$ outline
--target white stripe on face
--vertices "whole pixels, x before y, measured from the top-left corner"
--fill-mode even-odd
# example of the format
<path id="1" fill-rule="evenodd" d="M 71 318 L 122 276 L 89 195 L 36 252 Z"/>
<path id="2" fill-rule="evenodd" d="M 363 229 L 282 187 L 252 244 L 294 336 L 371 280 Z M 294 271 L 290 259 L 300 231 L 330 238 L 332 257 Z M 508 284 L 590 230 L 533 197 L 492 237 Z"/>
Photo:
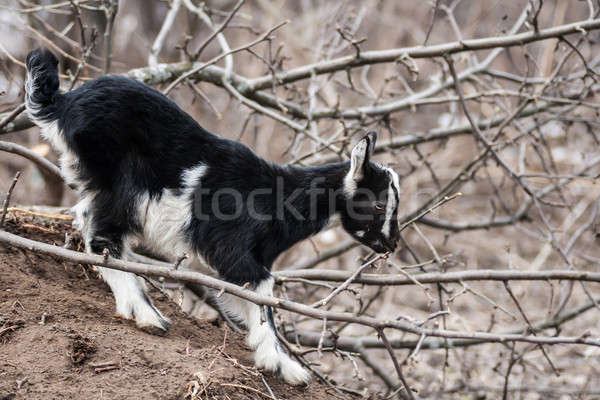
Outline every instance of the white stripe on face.
<path id="1" fill-rule="evenodd" d="M 386 210 L 386 218 L 382 227 L 382 233 L 386 238 L 390 238 L 391 224 L 394 217 L 394 211 L 398 204 L 395 193 L 400 193 L 399 186 L 399 179 L 397 173 L 389 168 L 385 168 L 390 174 L 391 178 L 390 183 L 388 189 L 388 196 Z"/>

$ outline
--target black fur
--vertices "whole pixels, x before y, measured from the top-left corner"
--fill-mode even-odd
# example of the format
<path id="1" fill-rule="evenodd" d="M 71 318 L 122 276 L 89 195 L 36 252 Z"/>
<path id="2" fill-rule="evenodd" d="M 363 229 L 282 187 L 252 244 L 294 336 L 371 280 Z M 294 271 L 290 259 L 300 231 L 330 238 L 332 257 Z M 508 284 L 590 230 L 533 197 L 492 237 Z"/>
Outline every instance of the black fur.
<path id="1" fill-rule="evenodd" d="M 58 126 L 68 145 L 78 156 L 80 179 L 86 182 L 86 190 L 98 190 L 100 194 L 95 203 L 96 226 L 103 236 L 117 241 L 120 235 L 141 229 L 133 215 L 132 202 L 135 197 L 144 193 L 159 197 L 163 189 L 180 188 L 182 171 L 202 163 L 208 166 L 208 174 L 202 178 L 202 188 L 210 191 L 196 205 L 196 209 L 210 216 L 210 193 L 226 188 L 235 188 L 245 199 L 252 190 L 263 188 L 271 190 L 274 196 L 256 195 L 256 209 L 263 214 L 273 216 L 271 221 L 257 221 L 245 213 L 230 222 L 211 217 L 205 220 L 194 219 L 189 229 L 189 236 L 193 243 L 222 277 L 234 283 L 256 283 L 268 277 L 272 264 L 279 254 L 293 245 L 321 230 L 335 211 L 347 216 L 346 202 L 342 190 L 343 179 L 349 168 L 349 162 L 306 168 L 274 165 L 260 158 L 242 144 L 216 136 L 207 131 L 172 101 L 151 87 L 129 78 L 118 76 L 106 76 L 90 81 L 73 91 L 63 94 L 57 93 L 56 60 L 46 49 L 29 54 L 27 65 L 41 65 L 41 88 L 55 88 L 53 93 L 44 90 L 42 99 L 32 99 L 50 104 L 35 116 L 45 120 L 58 120 Z M 286 210 L 282 219 L 276 218 L 275 197 L 279 178 L 286 197 L 298 188 L 304 188 L 290 204 L 305 218 L 300 220 Z M 364 182 L 373 193 L 384 193 L 389 181 L 381 169 L 369 166 L 366 170 Z M 327 192 L 318 196 L 316 218 L 311 220 L 307 193 L 317 178 L 323 179 L 316 187 Z M 220 208 L 224 212 L 231 208 L 231 198 L 222 195 Z M 346 229 L 356 229 L 360 223 L 342 217 Z M 333 205 L 330 201 L 330 192 L 337 193 Z M 381 214 L 374 214 L 373 218 L 381 218 Z M 103 242 L 95 252 L 105 246 Z"/>
<path id="2" fill-rule="evenodd" d="M 114 257 L 121 257 L 123 237 L 142 230 L 136 211 L 136 200 L 145 195 L 153 199 L 160 199 L 166 188 L 179 195 L 183 189 L 182 172 L 202 164 L 208 168 L 195 189 L 193 205 L 189 211 L 191 220 L 183 237 L 225 280 L 239 284 L 249 283 L 254 287 L 269 277 L 273 262 L 286 249 L 321 230 L 335 212 L 340 215 L 344 228 L 358 240 L 380 252 L 394 250 L 398 233 L 397 223 L 393 224 L 391 238 L 383 238 L 380 232 L 385 216 L 380 207 L 376 209 L 365 192 L 377 194 L 379 202 L 385 206 L 391 179 L 390 171 L 373 163 L 368 159 L 374 148 L 376 136 L 373 132 L 366 137 L 368 151 L 357 186 L 359 190 L 351 196 L 344 192 L 344 180 L 350 169 L 350 161 L 307 168 L 277 165 L 263 160 L 242 144 L 219 137 L 207 131 L 172 101 L 154 89 L 132 79 L 119 76 L 106 76 L 89 81 L 76 90 L 62 94 L 58 92 L 58 61 L 49 51 L 42 49 L 31 52 L 27 58 L 29 79 L 27 96 L 28 108 L 38 123 L 57 122 L 59 133 L 70 151 L 76 155 L 75 166 L 81 194 L 97 192 L 91 205 L 94 230 L 90 244 L 92 252 L 100 254 L 106 247 Z M 254 200 L 255 210 L 265 219 L 256 219 L 244 206 L 241 213 L 231 218 L 221 218 L 215 215 L 212 201 L 220 190 L 235 189 L 244 204 Z M 224 215 L 236 212 L 234 196 L 221 195 L 217 204 Z M 349 210 L 350 205 L 369 220 L 357 220 Z M 273 325 L 272 312 L 269 308 L 266 313 L 269 324 Z M 394 188 L 396 204 L 399 195 Z M 258 189 L 264 190 L 259 194 L 253 194 Z"/>
<path id="3" fill-rule="evenodd" d="M 32 96 L 31 100 L 38 105 L 48 106 L 52 104 L 58 92 L 59 87 L 58 66 L 58 61 L 54 55 L 47 49 L 39 49 L 39 50 L 29 53 L 26 59 L 26 65 L 28 72 L 44 76 L 37 84 L 36 90 L 28 90 L 28 93 Z M 51 110 L 45 111 L 40 109 L 41 117 L 53 112 Z"/>

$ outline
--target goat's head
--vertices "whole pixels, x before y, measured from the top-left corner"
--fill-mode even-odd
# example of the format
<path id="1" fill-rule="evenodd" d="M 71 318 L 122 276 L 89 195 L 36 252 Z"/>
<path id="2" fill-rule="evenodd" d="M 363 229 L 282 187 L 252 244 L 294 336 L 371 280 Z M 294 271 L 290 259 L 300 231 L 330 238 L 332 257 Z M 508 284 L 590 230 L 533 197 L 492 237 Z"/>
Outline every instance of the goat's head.
<path id="1" fill-rule="evenodd" d="M 395 171 L 389 168 L 371 161 L 370 159 L 375 147 L 377 136 L 376 132 L 370 132 L 361 139 L 352 150 L 350 168 L 344 179 L 345 206 L 341 212 L 341 221 L 344 228 L 355 239 L 379 253 L 390 252 L 395 250 L 400 234 L 397 214 L 399 202 L 399 178 Z"/>

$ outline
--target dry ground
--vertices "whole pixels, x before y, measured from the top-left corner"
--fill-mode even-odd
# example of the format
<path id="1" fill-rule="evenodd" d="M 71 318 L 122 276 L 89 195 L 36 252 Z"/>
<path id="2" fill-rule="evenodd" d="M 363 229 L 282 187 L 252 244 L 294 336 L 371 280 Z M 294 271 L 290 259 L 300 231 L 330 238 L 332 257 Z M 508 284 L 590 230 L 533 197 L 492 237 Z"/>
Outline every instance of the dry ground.
<path id="1" fill-rule="evenodd" d="M 243 336 L 232 332 L 215 321 L 201 321 L 189 318 L 155 289 L 152 294 L 155 303 L 173 322 L 172 330 L 167 337 L 153 336 L 139 330 L 131 323 L 113 317 L 113 300 L 108 288 L 91 268 L 5 246 L 0 244 L 0 399 L 122 399 L 137 398 L 160 399 L 190 398 L 199 399 L 270 399 L 267 383 L 277 399 L 323 399 L 336 398 L 331 389 L 314 380 L 308 388 L 293 388 L 270 376 L 263 377 L 253 366 L 251 353 L 245 346 Z M 7 227 L 10 232 L 62 246 L 66 225 L 55 224 L 45 226 L 58 233 L 46 233 L 8 220 Z"/>

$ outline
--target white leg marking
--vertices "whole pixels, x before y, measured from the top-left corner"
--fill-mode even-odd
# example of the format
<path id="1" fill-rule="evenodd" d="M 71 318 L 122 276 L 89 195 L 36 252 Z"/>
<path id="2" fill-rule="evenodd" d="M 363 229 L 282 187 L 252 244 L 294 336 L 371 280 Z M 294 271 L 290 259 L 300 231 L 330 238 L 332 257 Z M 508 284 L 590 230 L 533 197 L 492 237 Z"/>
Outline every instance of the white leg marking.
<path id="1" fill-rule="evenodd" d="M 116 313 L 121 316 L 128 319 L 135 318 L 138 328 L 153 330 L 158 329 L 163 332 L 167 332 L 170 326 L 170 321 L 160 313 L 152 303 L 146 292 L 146 286 L 142 279 L 132 273 L 101 267 L 97 267 L 103 279 L 110 287 L 115 299 L 116 307 Z M 125 250 L 121 258 L 127 260 L 127 253 Z"/>
<path id="2" fill-rule="evenodd" d="M 136 321 L 136 325 L 140 328 L 157 328 L 165 332 L 169 330 L 171 323 L 169 319 L 164 316 L 153 304 L 147 293 L 147 287 L 144 279 L 132 273 L 128 273 L 120 271 L 114 270 L 112 272 L 122 272 L 124 275 L 118 278 L 128 282 L 124 285 L 126 292 L 123 297 L 124 301 L 132 310 Z M 131 251 L 130 247 L 126 244 L 121 257 L 124 260 L 132 260 L 132 257 L 129 255 Z"/>
<path id="3" fill-rule="evenodd" d="M 103 279 L 110 287 L 115 299 L 116 309 L 116 313 L 121 316 L 128 319 L 135 318 L 137 327 L 149 330 L 153 333 L 164 332 L 168 331 L 171 322 L 161 314 L 154 306 L 145 291 L 145 284 L 142 279 L 131 273 L 102 267 L 97 267 Z M 91 241 L 94 235 L 92 223 L 92 214 L 89 207 L 92 200 L 93 196 L 83 198 L 75 207 L 75 213 L 82 215 L 78 222 L 82 223 L 81 231 L 84 235 L 86 246 L 86 251 L 91 254 Z M 126 240 L 124 240 L 121 259 L 127 260 L 130 249 Z M 156 328 L 160 331 L 155 332 Z"/>
<path id="4" fill-rule="evenodd" d="M 270 327 L 267 321 L 262 319 L 260 306 L 228 294 L 224 294 L 219 300 L 223 309 L 241 320 L 248 328 L 247 344 L 255 351 L 254 358 L 256 366 L 269 372 L 279 372 L 286 382 L 293 385 L 302 385 L 307 384 L 310 380 L 310 374 L 297 362 L 292 359 L 280 347 L 275 333 Z M 272 296 L 274 279 L 270 278 L 259 284 L 255 290 L 257 294 Z"/>

